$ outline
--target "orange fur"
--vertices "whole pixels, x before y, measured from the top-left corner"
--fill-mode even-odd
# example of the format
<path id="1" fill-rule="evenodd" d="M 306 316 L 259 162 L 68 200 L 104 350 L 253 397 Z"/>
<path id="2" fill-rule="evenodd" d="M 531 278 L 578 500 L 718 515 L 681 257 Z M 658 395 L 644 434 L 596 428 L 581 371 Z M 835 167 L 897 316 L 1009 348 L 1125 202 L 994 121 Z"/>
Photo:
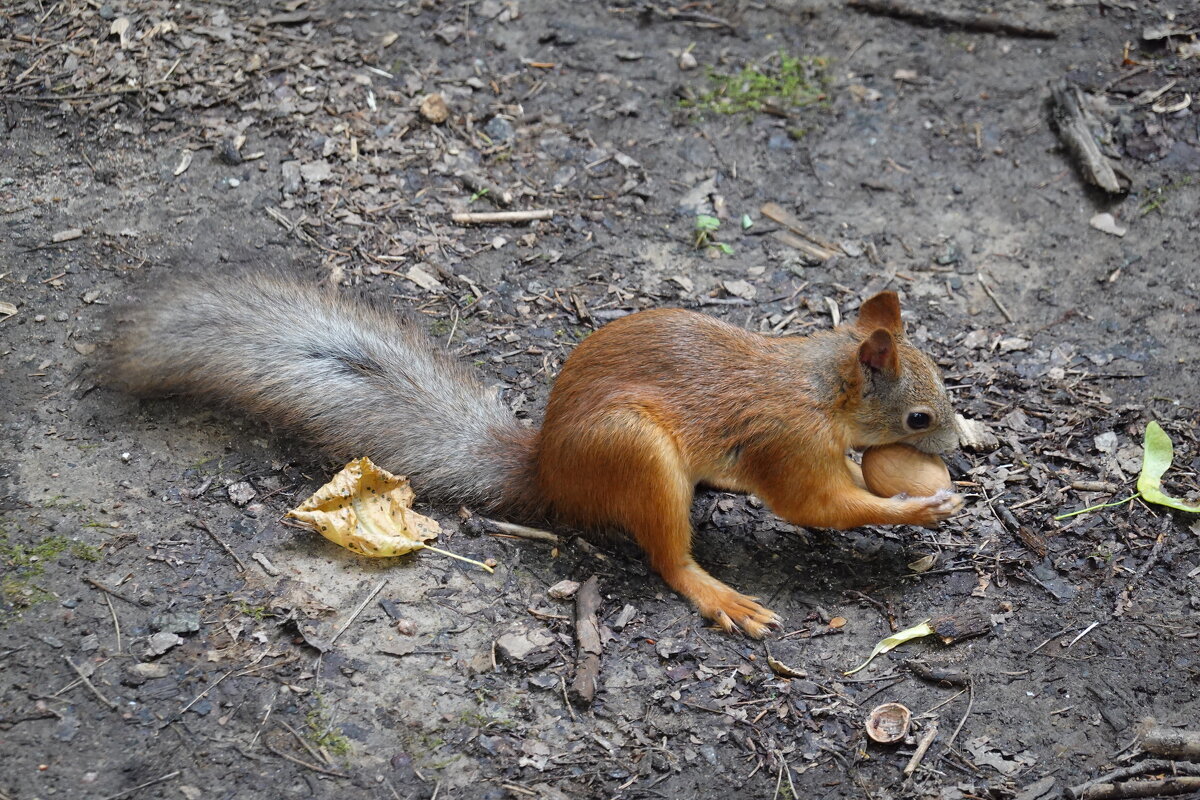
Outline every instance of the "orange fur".
<path id="1" fill-rule="evenodd" d="M 932 369 L 932 363 L 903 342 L 896 295 L 887 293 L 864 303 L 865 322 L 802 338 L 767 338 L 682 309 L 647 311 L 618 320 L 586 338 L 569 358 L 555 384 L 535 449 L 537 496 L 555 516 L 581 526 L 615 525 L 631 532 L 665 581 L 721 627 L 760 637 L 779 622 L 773 613 L 707 574 L 692 558 L 689 513 L 695 485 L 702 482 L 723 488 L 756 493 L 780 516 L 796 524 L 840 529 L 870 524 L 934 524 L 961 505 L 957 497 L 879 498 L 863 488 L 857 466 L 844 456 L 848 447 L 877 443 L 888 426 L 873 417 L 903 413 L 904 408 L 864 409 L 864 387 L 874 369 L 889 378 Z M 945 400 L 935 373 L 916 376 L 920 402 Z"/>

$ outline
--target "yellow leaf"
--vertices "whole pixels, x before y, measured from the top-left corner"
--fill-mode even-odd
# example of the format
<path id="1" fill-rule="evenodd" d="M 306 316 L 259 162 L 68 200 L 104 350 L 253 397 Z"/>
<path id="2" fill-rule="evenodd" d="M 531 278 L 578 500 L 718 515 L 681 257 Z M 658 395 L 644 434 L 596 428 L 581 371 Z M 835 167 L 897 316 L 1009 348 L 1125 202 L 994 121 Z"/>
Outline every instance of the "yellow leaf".
<path id="1" fill-rule="evenodd" d="M 412 511 L 411 505 L 415 495 L 406 478 L 394 476 L 376 466 L 366 457 L 351 462 L 329 482 L 295 509 L 288 512 L 288 516 L 297 520 L 339 545 L 365 556 L 390 557 L 402 555 L 425 547 L 425 542 L 435 540 L 441 528 L 436 521 Z"/>
<path id="2" fill-rule="evenodd" d="M 378 557 L 393 557 L 424 549 L 476 565 L 490 573 L 494 572 L 492 566 L 425 544 L 436 538 L 442 529 L 436 521 L 412 511 L 411 506 L 415 495 L 406 477 L 391 475 L 364 457 L 350 462 L 329 482 L 287 515 L 339 545 L 365 556 Z"/>
<path id="3" fill-rule="evenodd" d="M 852 675 L 865 667 L 878 655 L 889 651 L 900 644 L 913 639 L 928 636 L 934 633 L 934 630 L 927 621 L 899 632 L 879 642 L 865 662 L 855 668 L 844 673 L 844 675 Z"/>

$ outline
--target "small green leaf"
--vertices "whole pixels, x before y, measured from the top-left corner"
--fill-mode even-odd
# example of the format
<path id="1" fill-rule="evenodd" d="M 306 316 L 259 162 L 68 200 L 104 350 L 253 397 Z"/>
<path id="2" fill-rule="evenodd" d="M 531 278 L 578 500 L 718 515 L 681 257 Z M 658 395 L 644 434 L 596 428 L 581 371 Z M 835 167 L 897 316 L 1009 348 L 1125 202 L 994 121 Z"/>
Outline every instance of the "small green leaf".
<path id="1" fill-rule="evenodd" d="M 1200 506 L 1189 504 L 1168 495 L 1162 490 L 1161 478 L 1173 461 L 1173 446 L 1169 437 L 1156 421 L 1151 421 L 1147 426 L 1144 437 L 1144 449 L 1142 469 L 1137 482 L 1138 491 L 1144 501 L 1194 513 L 1200 513 Z"/>
<path id="2" fill-rule="evenodd" d="M 743 230 L 749 229 L 753 225 L 753 221 L 748 214 L 743 214 L 741 220 L 741 226 Z"/>
<path id="3" fill-rule="evenodd" d="M 844 675 L 851 675 L 866 667 L 876 656 L 886 652 L 903 643 L 913 639 L 932 635 L 934 631 L 928 620 L 918 625 L 901 631 L 879 642 L 865 662 L 855 668 L 844 673 Z"/>
<path id="4" fill-rule="evenodd" d="M 730 245 L 726 243 L 722 243 L 718 242 L 713 245 L 717 248 L 723 253 L 727 255 L 733 255 L 734 251 Z"/>
<path id="5" fill-rule="evenodd" d="M 697 231 L 708 232 L 716 231 L 720 225 L 720 220 L 715 217 L 707 215 L 697 215 L 695 223 L 695 227 Z"/>

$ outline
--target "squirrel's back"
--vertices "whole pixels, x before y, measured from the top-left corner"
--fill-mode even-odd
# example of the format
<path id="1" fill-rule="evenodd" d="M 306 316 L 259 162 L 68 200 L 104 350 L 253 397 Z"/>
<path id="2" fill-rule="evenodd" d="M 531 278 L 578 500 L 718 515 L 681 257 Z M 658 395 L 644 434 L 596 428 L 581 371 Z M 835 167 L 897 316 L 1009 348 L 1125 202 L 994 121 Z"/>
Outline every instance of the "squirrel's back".
<path id="1" fill-rule="evenodd" d="M 419 491 L 489 509 L 528 506 L 534 432 L 522 426 L 494 393 L 487 390 L 473 373 L 432 340 L 409 318 L 367 303 L 349 300 L 328 289 L 278 276 L 260 274 L 201 278 L 177 282 L 123 311 L 105 378 L 118 387 L 137 394 L 186 394 L 207 398 L 260 415 L 269 422 L 297 430 L 338 458 L 368 456 L 388 470 L 409 476 Z"/>

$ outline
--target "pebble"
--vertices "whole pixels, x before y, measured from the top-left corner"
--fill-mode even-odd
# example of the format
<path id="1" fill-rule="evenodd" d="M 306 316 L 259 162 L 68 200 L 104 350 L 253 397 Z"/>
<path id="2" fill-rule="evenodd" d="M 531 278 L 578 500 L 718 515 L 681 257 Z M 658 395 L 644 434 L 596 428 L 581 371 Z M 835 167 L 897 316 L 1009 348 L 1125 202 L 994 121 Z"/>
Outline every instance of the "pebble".
<path id="1" fill-rule="evenodd" d="M 484 126 L 484 131 L 488 137 L 497 142 L 504 142 L 511 141 L 515 136 L 515 131 L 512 123 L 508 120 L 501 116 L 495 116 Z"/>

